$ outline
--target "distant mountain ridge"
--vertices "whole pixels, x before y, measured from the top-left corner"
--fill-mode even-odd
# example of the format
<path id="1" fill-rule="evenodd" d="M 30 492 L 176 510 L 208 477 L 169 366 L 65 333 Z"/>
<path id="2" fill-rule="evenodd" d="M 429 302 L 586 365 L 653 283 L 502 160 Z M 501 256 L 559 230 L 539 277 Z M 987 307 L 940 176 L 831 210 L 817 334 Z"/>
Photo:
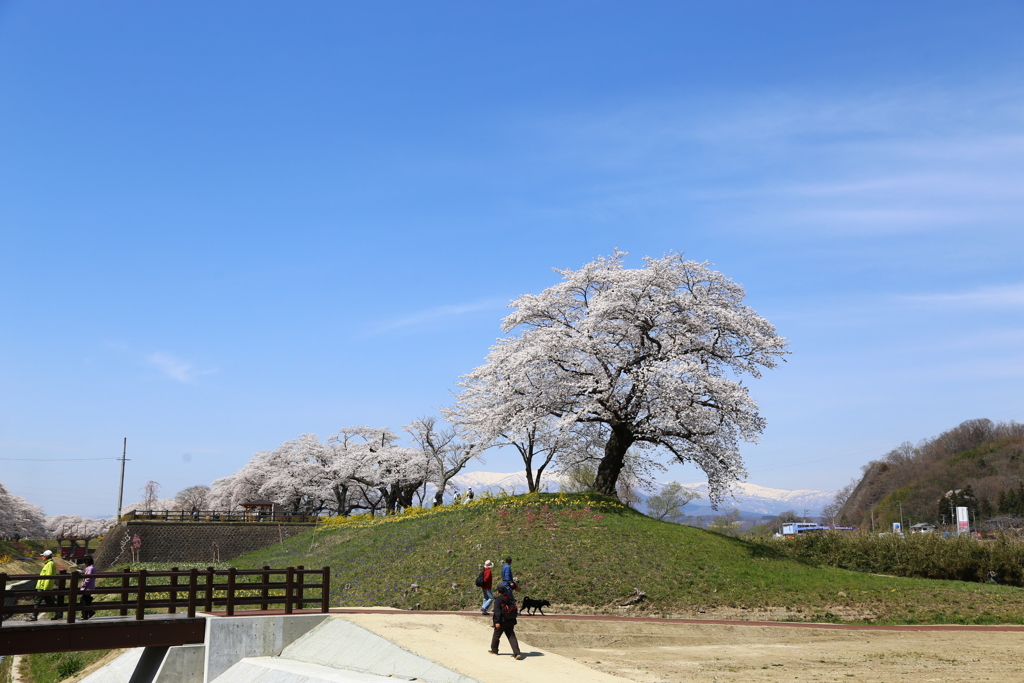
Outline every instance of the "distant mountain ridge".
<path id="1" fill-rule="evenodd" d="M 707 503 L 707 482 L 682 484 L 702 494 L 702 498 L 687 505 L 684 511 L 689 515 L 722 514 L 723 510 L 737 508 L 743 513 L 754 515 L 776 515 L 789 510 L 814 516 L 820 515 L 822 509 L 834 500 L 834 492 L 811 490 L 789 490 L 770 488 L 747 482 L 737 483 L 732 490 L 732 499 L 723 503 L 716 512 Z M 451 480 L 462 492 L 471 487 L 476 492 L 503 490 L 516 493 L 525 493 L 527 489 L 525 473 L 519 472 L 509 473 L 489 472 L 463 472 Z M 558 491 L 561 481 L 557 473 L 545 473 L 541 481 L 541 490 Z"/>

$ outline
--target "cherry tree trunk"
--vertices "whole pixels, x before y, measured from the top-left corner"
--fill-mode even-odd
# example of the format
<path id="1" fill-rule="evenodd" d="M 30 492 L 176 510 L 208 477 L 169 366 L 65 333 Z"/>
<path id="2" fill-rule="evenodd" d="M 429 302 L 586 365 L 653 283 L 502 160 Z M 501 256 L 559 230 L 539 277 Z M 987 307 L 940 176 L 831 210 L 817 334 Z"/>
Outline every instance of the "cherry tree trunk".
<path id="1" fill-rule="evenodd" d="M 605 454 L 599 465 L 594 486 L 594 490 L 599 493 L 618 498 L 616 486 L 618 478 L 623 468 L 626 453 L 635 440 L 632 432 L 627 426 L 617 425 L 612 427 L 610 438 L 605 445 Z"/>

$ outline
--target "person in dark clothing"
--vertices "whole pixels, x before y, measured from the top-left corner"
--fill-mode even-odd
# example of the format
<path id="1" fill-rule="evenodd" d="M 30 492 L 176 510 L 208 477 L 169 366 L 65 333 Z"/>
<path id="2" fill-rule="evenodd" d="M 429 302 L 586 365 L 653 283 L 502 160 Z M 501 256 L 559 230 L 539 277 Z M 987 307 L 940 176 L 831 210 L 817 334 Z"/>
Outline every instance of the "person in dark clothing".
<path id="1" fill-rule="evenodd" d="M 517 606 L 511 591 L 500 585 L 496 589 L 499 596 L 494 602 L 492 619 L 494 627 L 489 652 L 497 656 L 501 634 L 505 635 L 511 647 L 514 659 L 519 660 L 525 659 L 520 651 L 518 641 L 514 631 L 518 616 Z"/>
<path id="2" fill-rule="evenodd" d="M 96 577 L 95 579 L 96 570 L 93 557 L 88 554 L 83 560 L 84 567 L 82 580 L 80 586 L 80 599 L 81 603 L 85 608 L 82 613 L 82 620 L 87 620 L 93 617 L 97 613 L 90 608 L 93 602 Z"/>

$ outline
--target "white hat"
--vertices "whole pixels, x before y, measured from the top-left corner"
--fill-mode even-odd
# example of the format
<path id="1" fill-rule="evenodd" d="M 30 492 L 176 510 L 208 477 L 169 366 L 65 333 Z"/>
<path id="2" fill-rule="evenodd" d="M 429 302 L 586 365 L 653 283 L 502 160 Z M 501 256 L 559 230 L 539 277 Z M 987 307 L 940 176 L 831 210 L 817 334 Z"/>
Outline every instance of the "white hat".
<path id="1" fill-rule="evenodd" d="M 52 551 L 50 550 L 45 550 L 42 554 L 43 557 L 48 557 L 52 556 Z"/>
<path id="2" fill-rule="evenodd" d="M 484 564 L 484 567 L 487 568 L 491 568 L 494 566 L 493 565 L 492 561 L 488 560 L 486 560 Z"/>

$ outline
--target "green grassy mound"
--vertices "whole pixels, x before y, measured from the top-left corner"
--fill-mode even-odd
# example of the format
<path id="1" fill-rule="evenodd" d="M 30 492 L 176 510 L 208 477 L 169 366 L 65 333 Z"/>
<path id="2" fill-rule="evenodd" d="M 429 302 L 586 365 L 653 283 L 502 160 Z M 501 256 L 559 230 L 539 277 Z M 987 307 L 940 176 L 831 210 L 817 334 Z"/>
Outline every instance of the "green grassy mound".
<path id="1" fill-rule="evenodd" d="M 690 527 L 655 521 L 610 499 L 592 494 L 537 494 L 477 501 L 470 505 L 412 512 L 397 517 L 339 519 L 271 547 L 239 557 L 233 565 L 332 567 L 332 605 L 458 610 L 479 608 L 480 590 L 473 583 L 483 560 L 513 556 L 515 573 L 523 588 L 517 595 L 548 599 L 563 610 L 626 612 L 620 607 L 638 587 L 649 597 L 633 610 L 662 615 L 690 615 L 886 623 L 1024 623 L 1021 588 L 973 583 L 885 577 L 808 564 L 782 555 L 768 546 Z"/>

